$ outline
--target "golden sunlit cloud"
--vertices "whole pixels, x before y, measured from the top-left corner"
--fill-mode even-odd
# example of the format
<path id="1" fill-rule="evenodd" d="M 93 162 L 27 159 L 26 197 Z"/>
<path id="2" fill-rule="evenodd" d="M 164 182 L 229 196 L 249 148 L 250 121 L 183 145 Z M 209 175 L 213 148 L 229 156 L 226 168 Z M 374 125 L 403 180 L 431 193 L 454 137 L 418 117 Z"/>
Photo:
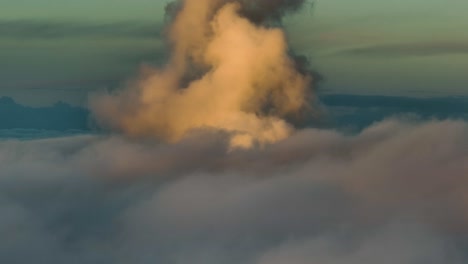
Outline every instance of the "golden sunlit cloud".
<path id="1" fill-rule="evenodd" d="M 231 135 L 230 144 L 231 148 L 244 148 L 276 142 L 289 136 L 295 128 L 287 122 L 286 117 L 297 115 L 309 108 L 311 77 L 299 71 L 294 60 L 289 56 L 288 44 L 284 33 L 281 28 L 254 22 L 242 13 L 245 1 L 207 0 L 184 0 L 181 4 L 170 25 L 168 33 L 172 49 L 171 58 L 164 69 L 152 69 L 134 85 L 115 94 L 100 95 L 91 99 L 91 106 L 99 122 L 104 126 L 121 131 L 127 135 L 137 137 L 156 137 L 172 142 L 177 142 L 194 130 L 207 129 L 221 130 Z"/>

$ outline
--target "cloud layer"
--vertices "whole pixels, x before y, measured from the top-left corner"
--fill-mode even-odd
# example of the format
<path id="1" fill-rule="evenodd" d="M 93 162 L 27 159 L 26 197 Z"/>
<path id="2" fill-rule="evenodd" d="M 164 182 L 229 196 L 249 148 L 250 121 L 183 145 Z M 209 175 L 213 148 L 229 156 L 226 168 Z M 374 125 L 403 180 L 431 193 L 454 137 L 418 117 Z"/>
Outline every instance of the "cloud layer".
<path id="1" fill-rule="evenodd" d="M 463 55 L 468 53 L 468 43 L 464 41 L 453 42 L 430 42 L 408 43 L 397 43 L 351 48 L 339 52 L 336 54 L 343 55 L 366 56 L 373 57 L 405 57 L 434 56 L 457 55 Z"/>
<path id="2" fill-rule="evenodd" d="M 0 232 L 10 239 L 0 241 L 0 261 L 6 263 L 27 263 L 33 261 L 44 263 L 237 263 L 324 263 L 337 264 L 359 263 L 363 264 L 384 263 L 463 263 L 468 259 L 465 252 L 468 215 L 466 204 L 468 165 L 468 124 L 460 121 L 438 121 L 419 123 L 388 120 L 366 129 L 358 135 L 346 136 L 331 130 L 306 129 L 299 131 L 284 141 L 259 149 L 227 152 L 229 145 L 228 136 L 222 133 L 194 135 L 174 145 L 151 141 L 133 141 L 117 136 L 86 136 L 30 141 L 0 141 Z"/>
<path id="3" fill-rule="evenodd" d="M 23 39 L 27 39 L 31 40 L 38 39 L 50 39 L 73 38 L 94 38 L 98 37 L 103 38 L 109 37 L 132 38 L 155 38 L 159 37 L 159 32 L 163 25 L 154 25 L 154 23 L 135 21 L 130 21 L 114 23 L 98 23 L 65 21 L 31 20 L 0 20 L 0 35 L 2 38 Z"/>

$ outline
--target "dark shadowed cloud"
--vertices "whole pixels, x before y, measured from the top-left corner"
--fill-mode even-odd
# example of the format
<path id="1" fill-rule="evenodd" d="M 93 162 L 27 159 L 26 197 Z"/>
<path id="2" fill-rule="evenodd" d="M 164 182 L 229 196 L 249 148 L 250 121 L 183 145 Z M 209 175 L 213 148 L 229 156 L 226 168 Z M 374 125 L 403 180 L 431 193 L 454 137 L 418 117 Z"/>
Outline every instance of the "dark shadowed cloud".
<path id="1" fill-rule="evenodd" d="M 279 21 L 286 15 L 297 11 L 303 7 L 305 3 L 315 2 L 314 1 L 302 0 L 223 0 L 218 3 L 225 3 L 234 2 L 240 4 L 240 13 L 254 23 L 266 23 L 274 21 Z M 183 4 L 183 0 L 174 0 L 167 4 L 166 9 L 165 8 L 167 18 L 173 18 L 180 11 Z"/>
<path id="2" fill-rule="evenodd" d="M 306 0 L 246 0 L 239 0 L 243 7 L 242 11 L 246 17 L 255 22 L 260 23 L 264 21 L 272 19 L 275 20 L 279 20 L 288 13 L 297 11 L 308 1 Z"/>

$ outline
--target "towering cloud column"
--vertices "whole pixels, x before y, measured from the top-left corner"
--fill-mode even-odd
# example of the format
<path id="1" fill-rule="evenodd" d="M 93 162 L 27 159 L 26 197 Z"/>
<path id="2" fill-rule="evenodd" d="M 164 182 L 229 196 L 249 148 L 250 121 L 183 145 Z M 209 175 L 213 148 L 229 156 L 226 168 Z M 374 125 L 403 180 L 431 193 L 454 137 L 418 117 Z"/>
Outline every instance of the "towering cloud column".
<path id="1" fill-rule="evenodd" d="M 147 73 L 133 86 L 114 94 L 95 97 L 91 102 L 97 120 L 104 126 L 121 131 L 129 136 L 142 137 L 157 137 L 172 142 L 176 142 L 195 130 L 221 130 L 231 135 L 230 144 L 232 148 L 244 148 L 271 143 L 286 138 L 294 129 L 287 121 L 308 111 L 311 97 L 311 76 L 306 72 L 299 69 L 295 60 L 290 56 L 286 37 L 278 22 L 285 13 L 300 8 L 304 1 L 268 0 L 249 1 L 245 0 L 185 0 L 171 3 L 167 9 L 171 22 L 168 29 L 168 39 L 171 46 L 171 57 L 164 69 L 152 69 Z"/>

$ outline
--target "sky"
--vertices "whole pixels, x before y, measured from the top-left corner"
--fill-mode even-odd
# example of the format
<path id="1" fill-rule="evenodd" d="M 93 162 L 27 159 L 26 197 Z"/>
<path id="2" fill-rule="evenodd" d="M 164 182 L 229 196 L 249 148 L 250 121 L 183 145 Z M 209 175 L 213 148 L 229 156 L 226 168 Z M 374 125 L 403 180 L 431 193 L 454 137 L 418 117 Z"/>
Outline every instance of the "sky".
<path id="1" fill-rule="evenodd" d="M 460 0 L 401 0 L 397 1 L 371 0 L 316 0 L 313 8 L 307 7 L 297 14 L 286 19 L 285 23 L 290 41 L 295 52 L 309 57 L 312 67 L 326 79 L 319 88 L 325 93 L 343 93 L 414 96 L 419 97 L 468 95 L 468 91 L 465 70 L 468 65 L 468 34 L 465 29 L 468 2 Z M 97 89 L 118 87 L 134 77 L 143 63 L 162 65 L 168 56 L 161 39 L 166 1 L 134 0 L 63 1 L 55 0 L 3 0 L 0 12 L 0 94 L 12 97 L 24 104 L 37 106 L 54 104 L 57 100 L 85 106 L 89 93 Z"/>
<path id="2" fill-rule="evenodd" d="M 468 93 L 466 73 L 468 58 L 465 11 L 468 7 L 467 1 L 399 0 L 317 0 L 296 10 L 306 0 L 174 0 L 165 13 L 165 1 L 135 0 L 0 0 L 0 259 L 0 263 L 141 264 L 167 263 L 180 264 L 422 264 L 468 264 Z M 318 84 L 313 78 L 320 75 L 324 78 Z"/>

